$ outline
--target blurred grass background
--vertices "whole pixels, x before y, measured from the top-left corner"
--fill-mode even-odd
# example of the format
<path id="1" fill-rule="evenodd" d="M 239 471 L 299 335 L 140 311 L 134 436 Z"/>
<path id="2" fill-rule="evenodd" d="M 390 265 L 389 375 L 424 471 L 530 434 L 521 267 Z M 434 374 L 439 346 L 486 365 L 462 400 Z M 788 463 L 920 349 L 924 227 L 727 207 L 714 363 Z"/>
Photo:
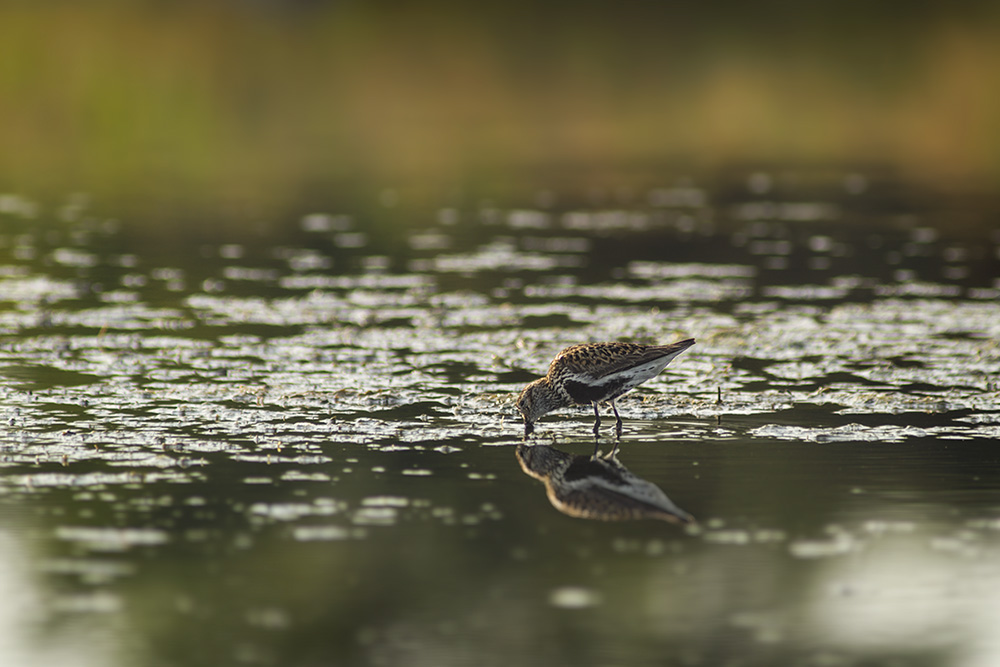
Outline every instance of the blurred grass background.
<path id="1" fill-rule="evenodd" d="M 229 0 L 210 2 L 135 0 L 53 1 L 0 4 L 0 190 L 43 197 L 81 191 L 106 199 L 200 207 L 242 202 L 278 211 L 310 193 L 411 186 L 428 190 L 540 179 L 565 169 L 581 180 L 609 182 L 640 169 L 717 170 L 740 164 L 874 166 L 942 186 L 995 190 L 1000 173 L 1000 4 L 985 1 L 888 3 L 844 2 L 533 2 L 511 0 L 506 3 Z"/>

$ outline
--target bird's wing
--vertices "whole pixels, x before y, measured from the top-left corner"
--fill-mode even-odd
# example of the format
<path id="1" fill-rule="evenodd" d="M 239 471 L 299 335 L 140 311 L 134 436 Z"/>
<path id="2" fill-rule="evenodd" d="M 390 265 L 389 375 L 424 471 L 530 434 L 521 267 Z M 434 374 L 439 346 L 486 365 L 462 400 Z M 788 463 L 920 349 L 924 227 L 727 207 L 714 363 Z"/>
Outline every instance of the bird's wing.
<path id="1" fill-rule="evenodd" d="M 553 365 L 560 363 L 575 376 L 597 380 L 623 371 L 650 363 L 667 356 L 672 358 L 695 343 L 692 338 L 668 345 L 650 346 L 627 343 L 610 343 L 574 346 L 565 350 L 553 361 Z"/>

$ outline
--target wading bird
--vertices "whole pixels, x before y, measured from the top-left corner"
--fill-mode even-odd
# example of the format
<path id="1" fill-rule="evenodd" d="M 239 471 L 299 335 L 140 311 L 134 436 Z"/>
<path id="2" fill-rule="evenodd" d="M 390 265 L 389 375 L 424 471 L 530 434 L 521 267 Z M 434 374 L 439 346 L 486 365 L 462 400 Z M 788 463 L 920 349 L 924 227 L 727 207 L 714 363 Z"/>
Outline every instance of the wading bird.
<path id="1" fill-rule="evenodd" d="M 543 415 L 556 409 L 576 405 L 592 404 L 595 412 L 594 434 L 598 435 L 601 422 L 598 404 L 609 402 L 616 418 L 616 436 L 621 437 L 622 421 L 614 401 L 623 394 L 660 373 L 674 358 L 694 344 L 695 340 L 691 338 L 667 345 L 647 345 L 619 342 L 593 343 L 568 347 L 558 354 L 551 363 L 547 375 L 527 385 L 518 398 L 517 407 L 524 420 L 526 439 L 533 431 L 535 422 Z"/>

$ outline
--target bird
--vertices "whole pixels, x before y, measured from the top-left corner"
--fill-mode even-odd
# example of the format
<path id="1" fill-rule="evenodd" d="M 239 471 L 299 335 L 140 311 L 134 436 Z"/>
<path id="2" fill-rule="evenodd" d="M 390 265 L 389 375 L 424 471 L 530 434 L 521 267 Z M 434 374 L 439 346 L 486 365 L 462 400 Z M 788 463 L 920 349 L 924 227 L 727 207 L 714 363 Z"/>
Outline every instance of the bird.
<path id="1" fill-rule="evenodd" d="M 598 438 L 601 423 L 599 403 L 609 402 L 616 418 L 616 437 L 621 437 L 623 423 L 615 404 L 615 399 L 658 374 L 676 357 L 695 343 L 694 337 L 665 345 L 647 345 L 623 342 L 588 343 L 567 347 L 553 359 L 545 376 L 532 382 L 525 387 L 517 400 L 517 408 L 524 420 L 526 439 L 533 433 L 535 422 L 542 416 L 553 410 L 574 405 L 593 405 L 595 415 L 594 434 Z"/>
<path id="2" fill-rule="evenodd" d="M 656 485 L 635 475 L 619 462 L 615 455 L 593 456 L 570 455 L 546 444 L 531 445 L 524 443 L 517 445 L 515 455 L 524 472 L 544 483 L 550 503 L 562 513 L 575 517 L 609 521 L 643 519 L 657 519 L 679 524 L 694 524 L 694 518 L 678 506 Z"/>

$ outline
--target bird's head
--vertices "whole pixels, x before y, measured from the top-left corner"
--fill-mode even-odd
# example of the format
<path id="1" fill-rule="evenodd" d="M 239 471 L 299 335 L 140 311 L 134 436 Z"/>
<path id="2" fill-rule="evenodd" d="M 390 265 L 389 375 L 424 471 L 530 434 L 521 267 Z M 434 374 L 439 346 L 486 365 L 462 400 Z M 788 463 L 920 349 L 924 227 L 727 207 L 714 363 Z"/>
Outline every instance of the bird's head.
<path id="1" fill-rule="evenodd" d="M 526 386 L 517 400 L 517 408 L 525 422 L 525 439 L 534 431 L 534 424 L 540 417 L 558 406 L 552 396 L 552 390 L 546 378 L 541 378 Z"/>

